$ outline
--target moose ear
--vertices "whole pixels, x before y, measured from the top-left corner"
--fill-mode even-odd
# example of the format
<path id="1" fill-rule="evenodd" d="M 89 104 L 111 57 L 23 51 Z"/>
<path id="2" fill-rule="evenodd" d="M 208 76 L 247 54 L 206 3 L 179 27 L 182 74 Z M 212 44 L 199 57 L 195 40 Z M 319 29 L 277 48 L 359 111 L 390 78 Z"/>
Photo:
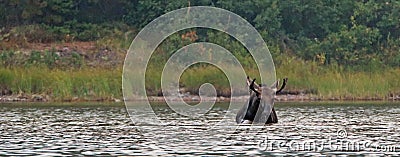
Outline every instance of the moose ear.
<path id="1" fill-rule="evenodd" d="M 279 80 L 275 81 L 270 87 L 275 93 L 277 90 L 277 88 L 279 84 Z"/>

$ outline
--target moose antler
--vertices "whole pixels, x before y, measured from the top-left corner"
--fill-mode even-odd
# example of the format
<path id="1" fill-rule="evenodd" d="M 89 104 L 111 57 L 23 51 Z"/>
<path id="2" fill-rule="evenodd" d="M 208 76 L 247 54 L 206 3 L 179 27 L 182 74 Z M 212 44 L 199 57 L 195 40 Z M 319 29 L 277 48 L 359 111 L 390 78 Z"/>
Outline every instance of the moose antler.
<path id="1" fill-rule="evenodd" d="M 259 85 L 255 84 L 255 80 L 257 79 L 254 79 L 251 81 L 248 75 L 247 78 L 247 85 L 249 86 L 250 90 L 254 91 L 258 96 L 260 93 L 259 91 L 260 87 Z"/>
<path id="2" fill-rule="evenodd" d="M 288 79 L 289 78 L 284 78 L 283 81 L 283 83 L 281 87 L 276 93 L 276 94 L 281 92 L 285 87 L 287 83 Z"/>

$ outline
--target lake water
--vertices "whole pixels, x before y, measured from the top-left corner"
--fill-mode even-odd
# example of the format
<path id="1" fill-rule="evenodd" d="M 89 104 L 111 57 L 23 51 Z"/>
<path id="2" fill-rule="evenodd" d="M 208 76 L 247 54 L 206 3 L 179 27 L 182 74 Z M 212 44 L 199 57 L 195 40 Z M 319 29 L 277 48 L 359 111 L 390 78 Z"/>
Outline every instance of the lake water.
<path id="1" fill-rule="evenodd" d="M 275 107 L 279 120 L 278 124 L 263 126 L 236 126 L 234 119 L 228 120 L 235 114 L 235 110 L 231 112 L 227 111 L 229 104 L 225 103 L 217 103 L 206 115 L 189 117 L 178 114 L 172 110 L 165 104 L 153 104 L 152 108 L 156 116 L 162 123 L 161 125 L 142 125 L 141 121 L 145 120 L 150 113 L 136 111 L 132 122 L 124 104 L 101 104 L 97 103 L 73 104 L 0 104 L 0 155 L 20 156 L 27 155 L 51 156 L 102 155 L 210 155 L 310 155 L 400 155 L 400 103 L 368 102 L 347 103 L 325 102 L 303 103 L 291 102 L 289 103 L 276 103 Z M 144 107 L 138 104 L 137 109 Z M 244 103 L 234 104 L 240 106 Z"/>

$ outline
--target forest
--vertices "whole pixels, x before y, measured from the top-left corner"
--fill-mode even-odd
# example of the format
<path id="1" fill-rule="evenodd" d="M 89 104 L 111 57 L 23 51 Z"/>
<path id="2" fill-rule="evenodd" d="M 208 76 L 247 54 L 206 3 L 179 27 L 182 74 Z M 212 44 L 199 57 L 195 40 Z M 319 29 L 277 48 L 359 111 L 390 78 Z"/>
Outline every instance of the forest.
<path id="1" fill-rule="evenodd" d="M 245 1 L 223 0 L 169 0 L 163 1 L 149 0 L 0 0 L 0 86 L 1 94 L 40 94 L 49 95 L 55 99 L 71 99 L 75 97 L 121 97 L 120 77 L 114 75 L 121 72 L 123 57 L 136 34 L 147 24 L 159 16 L 176 9 L 193 6 L 211 6 L 225 9 L 237 14 L 245 19 L 256 28 L 266 42 L 276 65 L 278 78 L 289 77 L 291 82 L 287 88 L 291 91 L 300 91 L 304 94 L 311 94 L 324 99 L 359 99 L 388 99 L 400 94 L 400 84 L 398 80 L 400 71 L 400 1 L 390 0 L 343 0 L 339 1 L 327 0 L 255 0 Z M 206 41 L 226 46 L 245 66 L 248 73 L 256 76 L 254 61 L 242 45 L 222 32 L 198 28 L 191 28 L 171 35 L 157 49 L 147 73 L 149 77 L 148 92 L 154 95 L 160 92 L 159 77 L 160 67 L 172 53 L 181 47 L 195 42 Z M 219 82 L 226 82 L 224 77 L 209 77 L 215 74 L 222 75 L 220 71 L 212 67 L 197 67 L 190 69 L 182 77 L 182 82 L 188 91 L 195 93 L 204 81 Z M 64 45 L 75 43 L 92 43 L 95 47 L 90 54 L 79 48 L 61 56 L 56 45 L 50 48 L 39 48 L 31 45 L 49 44 Z M 227 95 L 226 85 L 222 84 L 218 92 L 221 95 Z M 194 70 L 200 77 L 190 77 Z M 37 73 L 49 73 L 54 75 L 46 76 Z M 64 75 L 70 77 L 60 77 L 56 75 Z M 105 76 L 98 76 L 100 72 Z"/>

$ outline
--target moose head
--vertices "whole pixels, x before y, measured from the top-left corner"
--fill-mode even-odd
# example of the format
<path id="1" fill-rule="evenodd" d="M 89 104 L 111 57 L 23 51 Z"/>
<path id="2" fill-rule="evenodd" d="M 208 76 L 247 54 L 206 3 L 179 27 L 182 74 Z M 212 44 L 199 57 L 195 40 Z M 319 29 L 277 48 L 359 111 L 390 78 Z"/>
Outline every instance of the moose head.
<path id="1" fill-rule="evenodd" d="M 278 119 L 275 111 L 273 106 L 274 102 L 274 97 L 277 93 L 281 92 L 286 85 L 288 79 L 286 78 L 283 79 L 283 83 L 280 89 L 278 90 L 279 81 L 277 81 L 270 86 L 262 85 L 261 84 L 257 85 L 254 78 L 252 82 L 248 76 L 247 78 L 247 84 L 250 90 L 250 97 L 246 104 L 242 108 L 237 114 L 236 119 L 236 123 L 264 123 L 268 124 L 273 123 L 277 123 Z"/>

